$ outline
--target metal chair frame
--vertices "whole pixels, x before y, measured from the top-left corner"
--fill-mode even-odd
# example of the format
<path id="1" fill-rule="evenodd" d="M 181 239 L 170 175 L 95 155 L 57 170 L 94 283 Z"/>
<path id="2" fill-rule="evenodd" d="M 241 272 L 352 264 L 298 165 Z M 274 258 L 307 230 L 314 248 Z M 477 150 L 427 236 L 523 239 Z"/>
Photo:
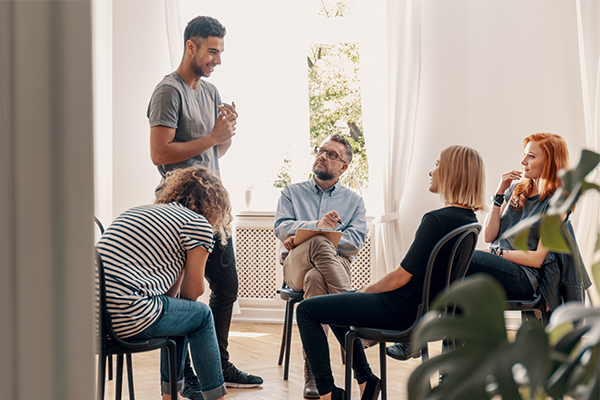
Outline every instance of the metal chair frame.
<path id="1" fill-rule="evenodd" d="M 285 359 L 283 380 L 288 380 L 291 348 L 291 339 L 293 320 L 294 309 L 296 304 L 303 300 L 304 292 L 295 291 L 288 287 L 284 280 L 282 287 L 276 291 L 286 303 L 283 329 L 278 365 L 282 365 L 285 354 Z"/>
<path id="2" fill-rule="evenodd" d="M 106 306 L 106 290 L 104 269 L 102 260 L 97 249 L 95 249 L 95 261 L 97 272 L 99 296 L 98 325 L 99 344 L 97 400 L 104 400 L 105 385 L 106 359 L 113 354 L 117 356 L 117 366 L 115 399 L 120 400 L 122 395 L 123 361 L 123 354 L 127 359 L 127 363 L 129 390 L 129 396 L 131 400 L 135 399 L 133 383 L 133 372 L 131 354 L 136 353 L 150 351 L 166 347 L 169 355 L 169 373 L 171 396 L 173 400 L 178 399 L 177 381 L 176 344 L 173 340 L 166 338 L 154 338 L 146 340 L 129 341 L 119 338 L 113 330 L 111 318 Z M 101 223 L 95 218 L 102 232 L 104 230 Z"/>
<path id="3" fill-rule="evenodd" d="M 345 364 L 345 391 L 347 400 L 351 399 L 353 351 L 353 341 L 358 338 L 379 342 L 379 348 L 382 400 L 387 400 L 386 346 L 386 342 L 410 343 L 410 336 L 423 315 L 429 311 L 431 278 L 434 264 L 439 253 L 444 246 L 452 244 L 446 271 L 446 290 L 452 281 L 459 279 L 463 279 L 473 256 L 478 236 L 481 230 L 481 224 L 473 223 L 455 229 L 440 239 L 430 254 L 426 268 L 426 274 L 424 280 L 422 302 L 418 307 L 417 317 L 410 327 L 402 331 L 351 326 L 345 338 L 346 359 Z M 427 344 L 422 350 L 422 361 L 428 360 L 428 353 Z"/>

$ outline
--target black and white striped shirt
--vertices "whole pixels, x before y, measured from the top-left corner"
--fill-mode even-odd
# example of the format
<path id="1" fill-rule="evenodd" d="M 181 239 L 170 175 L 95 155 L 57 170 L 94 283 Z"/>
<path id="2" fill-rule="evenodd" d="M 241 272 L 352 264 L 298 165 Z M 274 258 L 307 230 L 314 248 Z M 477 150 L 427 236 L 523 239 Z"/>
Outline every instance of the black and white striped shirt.
<path id="1" fill-rule="evenodd" d="M 210 253 L 213 247 L 213 229 L 204 217 L 178 203 L 173 202 L 168 204 L 157 204 L 134 207 L 121 214 L 109 227 L 100 239 L 97 246 L 104 265 L 106 285 L 107 309 L 111 315 L 114 329 L 119 336 L 125 338 L 135 335 L 150 326 L 162 314 L 162 302 L 155 297 L 165 294 L 177 280 L 185 264 L 187 251 L 202 246 Z"/>

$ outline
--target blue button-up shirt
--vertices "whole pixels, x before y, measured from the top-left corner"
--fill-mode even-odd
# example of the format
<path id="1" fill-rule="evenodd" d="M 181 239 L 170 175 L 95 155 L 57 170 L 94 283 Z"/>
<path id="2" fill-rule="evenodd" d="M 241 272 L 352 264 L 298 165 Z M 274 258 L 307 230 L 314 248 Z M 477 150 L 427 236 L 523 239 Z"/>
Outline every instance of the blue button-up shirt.
<path id="1" fill-rule="evenodd" d="M 276 237 L 283 242 L 286 238 L 295 235 L 297 228 L 316 228 L 318 222 L 324 215 L 333 210 L 337 211 L 342 222 L 334 230 L 342 231 L 343 235 L 338 245 L 338 254 L 342 255 L 351 259 L 357 254 L 365 242 L 367 233 L 366 210 L 362 197 L 356 193 L 342 186 L 339 181 L 332 187 L 324 191 L 320 188 L 313 177 L 308 181 L 292 184 L 283 188 L 275 216 L 274 229 Z M 279 249 L 280 262 L 284 259 L 288 251 L 280 244 Z"/>

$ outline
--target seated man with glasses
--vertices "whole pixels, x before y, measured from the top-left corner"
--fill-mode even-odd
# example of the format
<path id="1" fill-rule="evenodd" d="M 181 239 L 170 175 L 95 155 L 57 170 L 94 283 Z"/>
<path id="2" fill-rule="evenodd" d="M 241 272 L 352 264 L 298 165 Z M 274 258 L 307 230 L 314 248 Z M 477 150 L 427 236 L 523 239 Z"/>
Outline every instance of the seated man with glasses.
<path id="1" fill-rule="evenodd" d="M 280 260 L 283 264 L 284 280 L 290 288 L 296 291 L 304 291 L 304 298 L 336 293 L 351 290 L 350 263 L 365 242 L 367 233 L 366 212 L 364 202 L 360 195 L 342 186 L 338 178 L 347 168 L 352 159 L 352 149 L 350 144 L 342 135 L 332 134 L 320 146 L 315 148 L 315 160 L 312 167 L 313 176 L 307 181 L 289 185 L 284 188 L 278 203 L 274 224 L 275 234 L 282 244 L 279 249 Z M 316 228 L 329 229 L 344 232 L 337 247 L 324 235 L 316 235 L 296 246 L 293 241 L 298 228 Z M 305 375 L 304 398 L 319 398 L 312 373 L 305 355 Z"/>

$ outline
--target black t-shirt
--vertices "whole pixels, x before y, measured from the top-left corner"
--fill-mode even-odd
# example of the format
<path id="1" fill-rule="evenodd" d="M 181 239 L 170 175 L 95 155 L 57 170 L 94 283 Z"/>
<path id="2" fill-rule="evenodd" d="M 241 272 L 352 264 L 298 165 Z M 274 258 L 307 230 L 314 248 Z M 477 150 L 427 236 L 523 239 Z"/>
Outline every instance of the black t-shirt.
<path id="1" fill-rule="evenodd" d="M 383 293 L 385 303 L 392 311 L 399 310 L 404 307 L 414 307 L 416 313 L 416 308 L 422 302 L 423 283 L 425 276 L 427 264 L 431 252 L 440 239 L 448 233 L 457 228 L 464 225 L 477 222 L 476 215 L 472 210 L 458 207 L 445 207 L 425 214 L 416 233 L 415 238 L 401 264 L 404 269 L 413 275 L 407 284 L 391 292 Z M 445 276 L 446 260 L 449 255 L 449 246 L 445 246 L 438 255 L 433 271 L 430 289 L 431 299 L 445 287 Z"/>

